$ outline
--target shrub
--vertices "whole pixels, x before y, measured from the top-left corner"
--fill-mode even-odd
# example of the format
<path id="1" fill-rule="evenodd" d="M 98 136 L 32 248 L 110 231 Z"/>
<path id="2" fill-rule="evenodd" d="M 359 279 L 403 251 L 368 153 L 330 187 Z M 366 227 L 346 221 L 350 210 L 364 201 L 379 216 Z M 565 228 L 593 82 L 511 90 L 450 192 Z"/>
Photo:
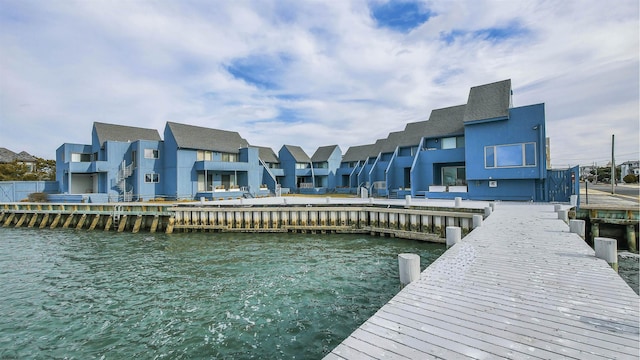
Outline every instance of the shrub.
<path id="1" fill-rule="evenodd" d="M 48 196 L 46 193 L 40 192 L 35 192 L 37 193 L 32 193 L 28 195 L 28 201 L 31 202 L 47 202 L 48 200 Z"/>
<path id="2" fill-rule="evenodd" d="M 632 174 L 627 174 L 629 175 L 624 176 L 623 181 L 626 183 L 636 183 L 638 182 L 638 178 L 636 175 Z"/>

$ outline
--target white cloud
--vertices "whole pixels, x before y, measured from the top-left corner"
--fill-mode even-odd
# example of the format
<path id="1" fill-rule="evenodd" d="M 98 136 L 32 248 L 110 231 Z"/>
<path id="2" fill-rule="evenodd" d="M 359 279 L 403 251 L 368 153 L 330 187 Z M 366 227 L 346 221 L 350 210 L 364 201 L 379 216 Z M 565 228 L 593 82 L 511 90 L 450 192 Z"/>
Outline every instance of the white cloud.
<path id="1" fill-rule="evenodd" d="M 552 139 L 552 164 L 590 163 L 602 158 L 610 133 L 616 132 L 617 152 L 638 158 L 638 2 L 630 0 L 616 2 L 616 7 L 599 1 L 526 2 L 431 1 L 424 3 L 435 16 L 406 34 L 375 26 L 365 1 L 324 1 L 199 2 L 141 1 L 131 2 L 107 1 L 46 3 L 4 0 L 0 18 L 0 146 L 52 159 L 55 148 L 65 142 L 89 142 L 92 121 L 101 121 L 163 129 L 166 120 L 238 131 L 249 142 L 278 149 L 284 144 L 300 145 L 311 155 L 318 146 L 338 143 L 345 152 L 349 146 L 372 143 L 393 131 L 402 130 L 407 122 L 427 119 L 432 109 L 465 103 L 470 86 L 512 78 L 515 106 L 545 102 L 548 134 Z M 280 54 L 289 60 L 277 71 L 279 88 L 261 89 L 228 74 L 227 67 L 239 58 Z M 449 44 L 441 40 L 448 34 L 454 36 Z M 295 119 L 277 118 L 286 113 Z"/>

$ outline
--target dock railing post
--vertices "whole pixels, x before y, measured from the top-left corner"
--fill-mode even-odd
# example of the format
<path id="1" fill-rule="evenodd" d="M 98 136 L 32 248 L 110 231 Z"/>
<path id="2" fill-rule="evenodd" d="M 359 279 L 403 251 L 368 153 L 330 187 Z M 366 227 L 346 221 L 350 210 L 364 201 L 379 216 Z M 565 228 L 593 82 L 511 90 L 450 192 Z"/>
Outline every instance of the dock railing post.
<path id="1" fill-rule="evenodd" d="M 617 240 L 609 238 L 597 237 L 594 240 L 594 245 L 595 255 L 597 258 L 605 260 L 617 273 L 618 269 L 617 244 Z"/>
<path id="2" fill-rule="evenodd" d="M 581 238 L 585 239 L 585 220 L 571 219 L 569 222 L 570 232 L 578 234 Z"/>
<path id="3" fill-rule="evenodd" d="M 411 203 L 412 199 L 411 195 L 406 195 L 405 198 L 406 205 L 407 207 L 411 206 Z"/>
<path id="4" fill-rule="evenodd" d="M 482 226 L 483 220 L 483 216 L 478 214 L 476 214 L 472 216 L 472 221 L 473 229 Z"/>
<path id="5" fill-rule="evenodd" d="M 455 206 L 456 208 L 460 208 L 462 205 L 462 198 L 460 197 L 455 197 L 454 200 Z"/>
<path id="6" fill-rule="evenodd" d="M 564 221 L 566 224 L 569 220 L 568 215 L 568 210 L 564 209 L 566 210 L 559 210 L 557 214 L 558 214 L 558 219 L 560 219 Z"/>
<path id="7" fill-rule="evenodd" d="M 461 229 L 460 227 L 452 226 L 447 226 L 446 229 L 446 247 L 449 248 L 451 247 L 461 240 Z"/>
<path id="8" fill-rule="evenodd" d="M 398 255 L 399 273 L 401 288 L 416 280 L 420 279 L 420 256 L 416 254 L 403 253 Z"/>
<path id="9" fill-rule="evenodd" d="M 492 212 L 492 208 L 490 207 L 484 207 L 484 216 L 486 217 L 490 216 Z"/>

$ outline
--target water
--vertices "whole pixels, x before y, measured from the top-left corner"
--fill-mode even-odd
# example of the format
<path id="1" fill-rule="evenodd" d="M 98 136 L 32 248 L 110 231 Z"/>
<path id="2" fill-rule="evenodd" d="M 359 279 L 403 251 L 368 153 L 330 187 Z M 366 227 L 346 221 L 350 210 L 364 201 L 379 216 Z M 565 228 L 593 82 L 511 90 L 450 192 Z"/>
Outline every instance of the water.
<path id="1" fill-rule="evenodd" d="M 636 254 L 625 251 L 619 253 L 618 260 L 618 270 L 620 275 L 634 291 L 638 294 L 640 294 L 640 256 Z"/>
<path id="2" fill-rule="evenodd" d="M 407 252 L 421 255 L 423 269 L 445 251 L 442 245 L 396 239 L 346 235 L 257 234 L 228 234 L 194 233 L 169 235 L 159 234 L 123 234 L 99 232 L 0 228 L 0 358 L 64 359 L 107 359 L 128 358 L 151 359 L 218 358 L 318 359 L 330 351 L 393 296 L 399 289 L 397 254 Z"/>

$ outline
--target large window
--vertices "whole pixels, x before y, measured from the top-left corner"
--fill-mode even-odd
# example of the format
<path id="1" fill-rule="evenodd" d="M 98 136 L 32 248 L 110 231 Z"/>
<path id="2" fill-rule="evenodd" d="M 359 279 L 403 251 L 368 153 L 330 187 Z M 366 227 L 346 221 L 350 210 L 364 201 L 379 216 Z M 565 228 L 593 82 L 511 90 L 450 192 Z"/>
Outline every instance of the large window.
<path id="1" fill-rule="evenodd" d="M 442 175 L 442 185 L 449 186 L 461 186 L 466 185 L 466 170 L 464 166 L 453 166 L 449 167 L 443 167 L 441 175 Z"/>
<path id="2" fill-rule="evenodd" d="M 527 143 L 503 145 L 487 146 L 485 148 L 485 168 L 491 168 L 518 167 L 531 167 L 536 166 L 536 144 L 532 142 L 531 143 Z"/>
<path id="3" fill-rule="evenodd" d="M 144 149 L 144 158 L 149 159 L 158 159 L 159 157 L 159 150 L 153 149 Z"/>
<path id="4" fill-rule="evenodd" d="M 295 168 L 298 169 L 304 169 L 308 168 L 309 164 L 307 163 L 296 163 L 296 164 Z"/>
<path id="5" fill-rule="evenodd" d="M 324 169 L 328 168 L 328 162 L 314 162 L 313 165 L 314 168 Z"/>

